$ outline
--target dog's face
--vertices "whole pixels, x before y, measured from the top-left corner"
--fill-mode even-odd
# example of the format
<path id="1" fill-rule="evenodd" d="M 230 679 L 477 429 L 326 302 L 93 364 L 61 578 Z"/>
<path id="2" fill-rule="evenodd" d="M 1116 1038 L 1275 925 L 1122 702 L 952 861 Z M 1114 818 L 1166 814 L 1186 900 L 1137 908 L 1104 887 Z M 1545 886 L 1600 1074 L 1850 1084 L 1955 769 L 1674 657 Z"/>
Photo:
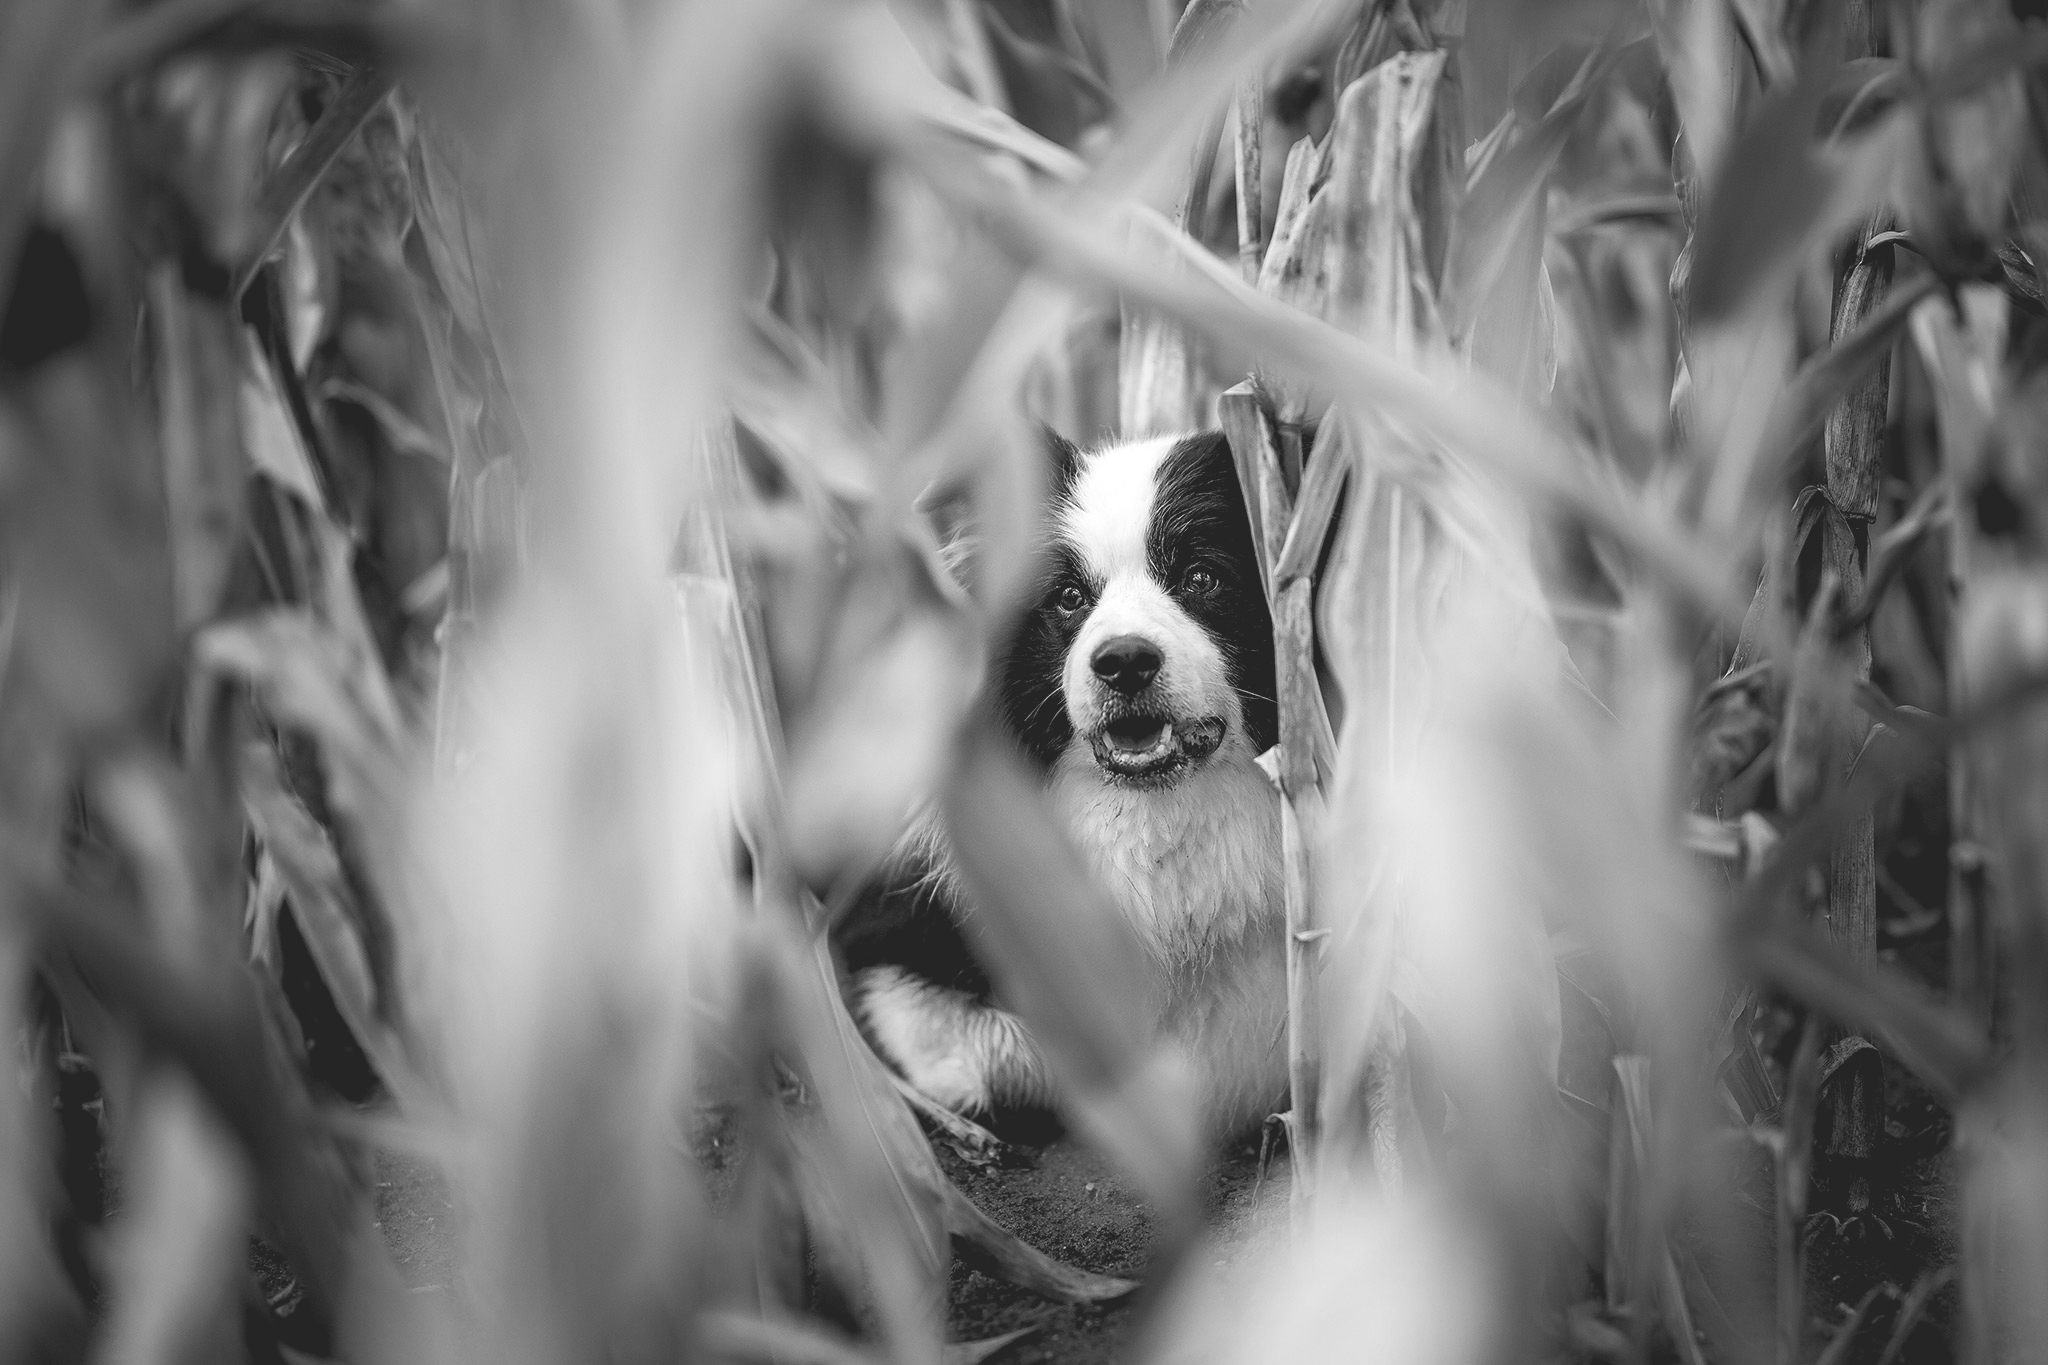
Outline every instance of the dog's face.
<path id="1" fill-rule="evenodd" d="M 1275 742 L 1273 635 L 1249 521 L 1227 442 L 1219 433 L 1138 442 L 1083 455 L 1063 447 L 1045 571 L 1000 664 L 1000 711 L 1027 751 L 1048 769 L 1067 755 L 1094 762 L 1107 782 L 1165 787 L 1182 780 L 1224 751 L 1252 757 Z"/>

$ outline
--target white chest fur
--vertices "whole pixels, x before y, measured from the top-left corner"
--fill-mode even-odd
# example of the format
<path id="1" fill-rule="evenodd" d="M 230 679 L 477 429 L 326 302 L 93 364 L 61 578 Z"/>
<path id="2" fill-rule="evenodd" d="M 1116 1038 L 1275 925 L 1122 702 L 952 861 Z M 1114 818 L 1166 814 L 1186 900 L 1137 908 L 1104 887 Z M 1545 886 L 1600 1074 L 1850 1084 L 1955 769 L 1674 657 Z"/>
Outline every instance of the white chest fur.
<path id="1" fill-rule="evenodd" d="M 1109 783 L 1087 754 L 1070 751 L 1054 771 L 1050 796 L 1078 847 L 1162 974 L 1167 996 L 1162 1029 L 1189 1057 L 1207 1090 L 1210 1112 L 1227 1127 L 1257 1122 L 1284 1094 L 1284 894 L 1278 797 L 1265 774 L 1233 745 L 1226 745 L 1203 770 L 1166 789 L 1150 789 Z"/>
<path id="2" fill-rule="evenodd" d="M 1264 772 L 1235 752 L 1221 751 L 1202 771 L 1164 790 L 1113 784 L 1077 745 L 1055 768 L 1051 793 L 1054 806 L 1101 883 L 1111 894 L 1156 962 L 1176 975 L 1201 972 L 1202 966 L 1255 931 L 1272 931 L 1282 904 L 1279 800 Z"/>

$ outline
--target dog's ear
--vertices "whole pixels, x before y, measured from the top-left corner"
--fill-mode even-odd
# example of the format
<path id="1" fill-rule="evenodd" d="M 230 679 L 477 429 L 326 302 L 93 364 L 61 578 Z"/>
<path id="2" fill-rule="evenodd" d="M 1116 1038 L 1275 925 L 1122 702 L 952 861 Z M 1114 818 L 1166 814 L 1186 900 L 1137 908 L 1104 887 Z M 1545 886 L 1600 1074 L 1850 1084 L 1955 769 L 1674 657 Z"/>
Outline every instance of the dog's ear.
<path id="1" fill-rule="evenodd" d="M 1081 457 L 1081 450 L 1049 425 L 1041 423 L 1040 430 L 1046 455 L 1049 489 L 1056 494 L 1071 487 L 1078 473 Z"/>

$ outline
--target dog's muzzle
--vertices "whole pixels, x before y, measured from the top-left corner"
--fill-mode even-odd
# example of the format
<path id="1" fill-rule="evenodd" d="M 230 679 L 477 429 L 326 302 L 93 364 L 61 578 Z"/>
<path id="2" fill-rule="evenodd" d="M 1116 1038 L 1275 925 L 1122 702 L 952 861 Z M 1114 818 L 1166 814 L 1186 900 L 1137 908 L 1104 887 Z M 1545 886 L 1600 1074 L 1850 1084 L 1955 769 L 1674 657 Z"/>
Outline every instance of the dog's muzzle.
<path id="1" fill-rule="evenodd" d="M 1165 781 L 1208 758 L 1221 745 L 1227 726 L 1220 716 L 1178 720 L 1155 713 L 1131 711 L 1113 716 L 1093 734 L 1092 745 L 1097 764 L 1112 776 L 1141 783 Z"/>

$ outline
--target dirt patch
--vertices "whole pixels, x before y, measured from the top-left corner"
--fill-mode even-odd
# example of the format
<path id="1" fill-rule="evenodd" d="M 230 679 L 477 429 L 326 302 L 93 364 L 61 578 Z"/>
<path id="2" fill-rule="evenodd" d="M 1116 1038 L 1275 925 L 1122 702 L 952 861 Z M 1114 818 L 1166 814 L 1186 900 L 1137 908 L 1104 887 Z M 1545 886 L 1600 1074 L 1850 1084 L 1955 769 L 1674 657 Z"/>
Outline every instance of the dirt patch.
<path id="1" fill-rule="evenodd" d="M 1072 1139 L 1061 1139 L 1037 1151 L 1022 1153 L 1016 1164 L 976 1168 L 941 1150 L 941 1162 L 954 1182 L 999 1223 L 1047 1253 L 1083 1269 L 1134 1279 L 1142 1279 L 1154 1249 L 1154 1218 L 1141 1199 L 1102 1157 Z M 1135 1322 L 1133 1305 L 1073 1306 L 1049 1304 L 1029 1292 L 956 1263 L 952 1272 L 949 1337 L 966 1342 L 1028 1327 L 1038 1330 L 1003 1357 L 1020 1365 L 1089 1365 L 1118 1358 Z M 1259 1189 L 1256 1149 L 1232 1151 L 1212 1174 L 1206 1200 L 1210 1239 L 1201 1252 L 1224 1264 L 1241 1258 L 1248 1243 L 1284 1212 L 1288 1182 L 1285 1157 L 1277 1161 Z"/>
<path id="2" fill-rule="evenodd" d="M 1155 1249 L 1152 1212 L 1107 1161 L 1075 1140 L 1062 1137 L 1040 1148 L 1013 1148 L 1009 1161 L 992 1167 L 969 1164 L 941 1146 L 940 1161 L 950 1178 L 992 1218 L 1048 1254 L 1082 1269 L 1140 1280 Z M 1071 1306 L 1048 1303 L 1034 1294 L 976 1271 L 955 1259 L 950 1282 L 949 1339 L 969 1342 L 1031 1327 L 1033 1334 L 1000 1357 L 1017 1365 L 1092 1365 L 1120 1358 L 1136 1315 L 1131 1303 Z M 446 1183 L 430 1165 L 396 1152 L 383 1152 L 376 1163 L 378 1223 L 407 1288 L 426 1294 L 450 1288 L 455 1270 L 454 1211 Z M 1241 1261 L 1251 1241 L 1284 1217 L 1289 1179 L 1286 1158 L 1278 1157 L 1260 1189 L 1255 1148 L 1230 1152 L 1211 1175 L 1206 1201 L 1210 1239 L 1201 1252 L 1221 1265 Z M 697 1134 L 715 1204 L 740 1163 L 722 1148 L 729 1142 L 716 1128 Z"/>
<path id="3" fill-rule="evenodd" d="M 1920 1276 L 1953 1260 L 1953 1175 L 1946 1113 L 1900 1069 L 1886 1065 L 1886 1138 L 1879 1160 L 1859 1174 L 1823 1156 L 1817 1163 L 1810 1242 L 1809 1305 L 1817 1347 L 1867 1291 L 1878 1290 L 1850 1358 L 1875 1358 L 1892 1334 Z M 996 1221 L 1055 1258 L 1087 1270 L 1141 1280 L 1154 1252 L 1154 1220 L 1144 1201 L 1105 1159 L 1070 1137 L 1039 1147 L 1015 1147 L 1003 1164 L 976 1166 L 940 1146 L 939 1158 L 948 1176 Z M 1029 1327 L 1034 1334 L 1002 1353 L 1005 1365 L 1093 1365 L 1128 1357 L 1145 1308 L 1140 1304 L 1060 1306 L 955 1261 L 950 1280 L 949 1340 L 972 1342 Z M 426 1163 L 387 1151 L 377 1163 L 378 1222 L 408 1288 L 427 1294 L 450 1288 L 454 1272 L 453 1206 L 444 1180 Z M 1243 1265 L 1284 1228 L 1290 1172 L 1283 1153 L 1260 1184 L 1254 1147 L 1227 1152 L 1206 1183 L 1207 1240 L 1198 1252 L 1229 1272 Z M 1930 1294 L 1902 1344 L 1901 1365 L 1951 1360 L 1955 1291 L 1951 1283 Z M 721 1124 L 696 1134 L 715 1205 L 729 1187 L 742 1157 Z M 1846 1183 L 1861 1173 L 1873 1197 L 1859 1215 L 1848 1215 Z M 1757 1269 L 1767 1278 L 1770 1248 L 1759 1242 Z M 1768 1176 L 1760 1170 L 1759 1193 L 1767 1200 Z M 1759 1221 L 1767 1234 L 1768 1207 L 1758 1207 Z"/>

